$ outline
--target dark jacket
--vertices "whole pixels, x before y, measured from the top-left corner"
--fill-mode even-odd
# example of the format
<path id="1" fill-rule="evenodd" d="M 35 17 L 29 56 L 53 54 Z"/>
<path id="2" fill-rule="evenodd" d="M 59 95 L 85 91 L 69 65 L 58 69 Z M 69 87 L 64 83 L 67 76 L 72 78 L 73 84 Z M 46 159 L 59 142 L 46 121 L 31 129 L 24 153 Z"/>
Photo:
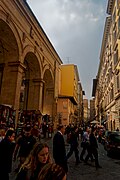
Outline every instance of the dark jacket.
<path id="1" fill-rule="evenodd" d="M 71 139 L 70 144 L 75 148 L 79 147 L 78 146 L 78 136 L 76 132 L 72 131 L 71 134 Z"/>
<path id="2" fill-rule="evenodd" d="M 15 145 L 15 144 L 10 142 L 7 138 L 6 138 L 2 140 L 0 144 L 0 172 L 3 172 L 10 173 L 12 168 L 12 158 Z"/>
<path id="3" fill-rule="evenodd" d="M 36 180 L 40 171 L 42 167 L 42 165 L 40 164 L 38 164 L 35 170 L 32 172 L 33 169 L 29 169 L 25 168 L 23 170 L 23 167 L 17 175 L 16 179 L 14 180 Z"/>
<path id="4" fill-rule="evenodd" d="M 20 148 L 18 156 L 21 157 L 27 157 L 32 149 L 35 143 L 36 143 L 36 139 L 31 135 L 32 136 L 28 136 L 28 137 L 23 135 L 18 141 L 18 146 L 19 144 Z"/>
<path id="5" fill-rule="evenodd" d="M 58 164 L 63 167 L 63 168 L 67 173 L 68 168 L 67 167 L 66 152 L 64 138 L 62 134 L 58 131 L 54 136 L 53 141 L 53 157 L 56 163 L 57 164 Z"/>
<path id="6" fill-rule="evenodd" d="M 89 137 L 90 144 L 91 148 L 98 148 L 97 140 L 94 134 L 92 132 Z"/>

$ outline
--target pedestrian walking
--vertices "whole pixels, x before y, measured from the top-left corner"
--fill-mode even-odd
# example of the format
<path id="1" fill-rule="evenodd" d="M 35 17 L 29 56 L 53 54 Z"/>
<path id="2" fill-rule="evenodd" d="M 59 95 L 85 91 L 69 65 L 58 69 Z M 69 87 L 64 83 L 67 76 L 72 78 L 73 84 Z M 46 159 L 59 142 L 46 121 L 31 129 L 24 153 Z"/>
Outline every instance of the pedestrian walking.
<path id="1" fill-rule="evenodd" d="M 37 141 L 41 140 L 39 138 L 39 131 L 38 124 L 36 122 L 33 126 L 32 131 L 31 129 L 31 133 L 36 140 Z"/>
<path id="2" fill-rule="evenodd" d="M 86 164 L 89 158 L 89 156 L 90 158 L 92 154 L 93 155 L 95 159 L 95 165 L 96 169 L 101 168 L 100 164 L 99 166 L 98 155 L 98 149 L 97 151 L 98 147 L 97 140 L 95 135 L 96 133 L 96 128 L 92 127 L 91 132 L 89 137 L 90 145 L 90 149 L 88 154 L 85 159 L 85 162 Z"/>
<path id="3" fill-rule="evenodd" d="M 36 140 L 31 133 L 31 127 L 32 126 L 28 125 L 24 128 L 24 133 L 22 135 L 18 140 L 16 143 L 15 149 L 13 157 L 14 161 L 15 161 L 18 156 L 20 163 L 18 166 L 18 169 L 17 167 L 16 172 L 20 171 L 19 170 L 19 168 L 21 165 L 22 164 L 23 164 L 26 158 L 29 154 L 31 150 L 32 150 L 34 145 L 36 142 Z"/>
<path id="4" fill-rule="evenodd" d="M 65 171 L 67 174 L 68 169 L 66 155 L 65 143 L 63 135 L 64 135 L 65 131 L 65 127 L 63 125 L 59 125 L 58 128 L 58 130 L 56 134 L 54 135 L 53 140 L 53 157 L 54 159 L 56 164 L 60 165 Z"/>
<path id="5" fill-rule="evenodd" d="M 43 167 L 45 164 L 50 163 L 52 162 L 49 152 L 49 148 L 47 144 L 45 143 L 37 143 L 35 144 L 33 149 L 29 155 L 26 159 L 25 161 L 21 166 L 16 178 L 16 180 L 36 180 L 40 171 Z"/>
<path id="6" fill-rule="evenodd" d="M 67 155 L 67 160 L 70 158 L 74 151 L 76 160 L 76 165 L 80 163 L 79 159 L 79 155 L 78 144 L 79 146 L 78 139 L 78 128 L 76 125 L 71 131 L 70 143 L 69 141 L 70 145 L 70 149 Z"/>
<path id="7" fill-rule="evenodd" d="M 45 121 L 42 125 L 42 128 L 43 138 L 46 138 L 46 136 L 48 128 L 46 123 Z"/>
<path id="8" fill-rule="evenodd" d="M 85 129 L 84 133 L 83 133 L 81 145 L 82 149 L 80 156 L 80 160 L 83 161 L 84 161 L 84 156 L 86 152 L 86 150 L 88 154 L 90 149 L 89 136 L 90 132 L 90 128 L 86 126 Z M 91 154 L 90 159 L 91 157 L 91 161 L 93 161 L 93 157 Z"/>
<path id="9" fill-rule="evenodd" d="M 11 172 L 12 168 L 12 161 L 13 153 L 15 145 L 14 141 L 15 139 L 15 132 L 12 130 L 8 130 L 6 134 L 4 139 L 0 142 L 0 180 L 9 180 L 9 173 Z"/>
<path id="10" fill-rule="evenodd" d="M 40 172 L 37 180 L 66 180 L 67 178 L 66 179 L 66 174 L 62 167 L 54 163 L 49 163 L 45 165 Z"/>

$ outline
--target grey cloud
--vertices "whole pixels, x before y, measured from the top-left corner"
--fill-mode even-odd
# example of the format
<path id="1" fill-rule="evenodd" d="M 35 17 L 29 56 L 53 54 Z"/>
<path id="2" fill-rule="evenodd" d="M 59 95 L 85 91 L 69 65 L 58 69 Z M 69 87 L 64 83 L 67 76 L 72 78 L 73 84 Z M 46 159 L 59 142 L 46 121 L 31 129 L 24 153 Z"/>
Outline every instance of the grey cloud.
<path id="1" fill-rule="evenodd" d="M 99 62 L 99 56 L 102 36 L 105 19 L 106 7 L 106 0 L 43 0 L 27 0 L 30 6 L 49 38 L 59 55 L 62 59 L 64 63 L 68 62 L 68 56 L 69 58 L 69 62 L 77 64 L 83 88 L 86 92 L 86 97 L 89 98 L 91 97 L 92 85 L 92 79 L 96 77 L 97 70 Z M 89 66 L 89 72 L 87 69 Z"/>

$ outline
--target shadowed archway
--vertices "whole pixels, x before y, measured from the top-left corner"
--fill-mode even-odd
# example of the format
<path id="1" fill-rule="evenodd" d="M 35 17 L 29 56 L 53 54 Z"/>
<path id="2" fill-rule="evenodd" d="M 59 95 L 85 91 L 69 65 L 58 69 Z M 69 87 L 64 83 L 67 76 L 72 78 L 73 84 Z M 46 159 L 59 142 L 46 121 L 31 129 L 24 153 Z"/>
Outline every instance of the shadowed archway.
<path id="1" fill-rule="evenodd" d="M 17 69 L 19 65 L 19 62 L 17 65 L 17 63 L 19 60 L 19 51 L 16 39 L 14 35 L 14 34 L 10 28 L 7 23 L 0 19 L 0 103 L 3 104 L 9 104 L 13 106 L 15 105 L 16 88 L 17 78 L 18 72 L 17 74 Z"/>
<path id="2" fill-rule="evenodd" d="M 24 62 L 25 68 L 25 69 L 23 73 L 21 87 L 20 104 L 20 109 L 27 110 L 37 110 L 39 109 L 40 93 L 40 76 L 41 78 L 40 66 L 37 58 L 34 53 L 30 52 L 25 56 Z"/>
<path id="3" fill-rule="evenodd" d="M 51 73 L 49 69 L 47 69 L 44 74 L 43 80 L 44 80 L 43 96 L 43 114 L 47 114 L 51 117 L 53 116 L 54 98 L 54 81 L 52 77 Z"/>

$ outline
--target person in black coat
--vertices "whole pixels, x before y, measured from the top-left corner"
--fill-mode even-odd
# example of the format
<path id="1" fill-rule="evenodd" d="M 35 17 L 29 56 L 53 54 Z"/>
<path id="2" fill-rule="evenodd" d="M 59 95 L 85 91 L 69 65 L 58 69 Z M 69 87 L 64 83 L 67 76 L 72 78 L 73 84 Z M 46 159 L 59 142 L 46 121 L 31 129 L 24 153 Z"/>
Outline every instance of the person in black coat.
<path id="1" fill-rule="evenodd" d="M 65 132 L 65 127 L 63 125 L 59 125 L 57 133 L 54 135 L 53 140 L 53 157 L 55 161 L 55 163 L 61 166 L 65 171 L 67 174 L 68 169 L 66 156 L 66 152 L 64 138 L 63 136 Z"/>
<path id="2" fill-rule="evenodd" d="M 13 159 L 15 162 L 18 157 L 20 162 L 19 164 L 15 171 L 18 172 L 21 165 L 23 164 L 27 157 L 30 153 L 33 148 L 34 144 L 35 146 L 36 141 L 35 137 L 32 135 L 31 131 L 32 129 L 30 125 L 26 125 L 24 129 L 24 134 L 22 134 L 16 143 L 15 149 L 13 155 Z"/>
<path id="3" fill-rule="evenodd" d="M 76 162 L 76 164 L 78 164 L 80 163 L 79 157 L 79 153 L 78 146 L 79 145 L 78 140 L 78 127 L 75 126 L 71 131 L 70 145 L 70 149 L 67 155 L 67 159 L 69 159 L 69 156 L 70 158 L 74 151 L 75 154 Z"/>
<path id="4" fill-rule="evenodd" d="M 85 159 L 86 164 L 89 158 L 89 156 L 90 158 L 92 154 L 93 155 L 95 159 L 95 163 L 96 169 L 101 168 L 100 164 L 99 166 L 98 155 L 98 149 L 97 151 L 98 147 L 97 140 L 95 134 L 96 132 L 96 128 L 92 127 L 91 132 L 89 137 L 90 145 L 90 149 L 88 154 Z"/>
<path id="5" fill-rule="evenodd" d="M 15 138 L 15 132 L 12 130 L 8 130 L 5 137 L 0 143 L 0 180 L 4 179 L 5 180 L 9 180 L 9 173 L 11 172 L 12 166 L 12 158 L 15 145 L 15 143 L 13 143 Z"/>

